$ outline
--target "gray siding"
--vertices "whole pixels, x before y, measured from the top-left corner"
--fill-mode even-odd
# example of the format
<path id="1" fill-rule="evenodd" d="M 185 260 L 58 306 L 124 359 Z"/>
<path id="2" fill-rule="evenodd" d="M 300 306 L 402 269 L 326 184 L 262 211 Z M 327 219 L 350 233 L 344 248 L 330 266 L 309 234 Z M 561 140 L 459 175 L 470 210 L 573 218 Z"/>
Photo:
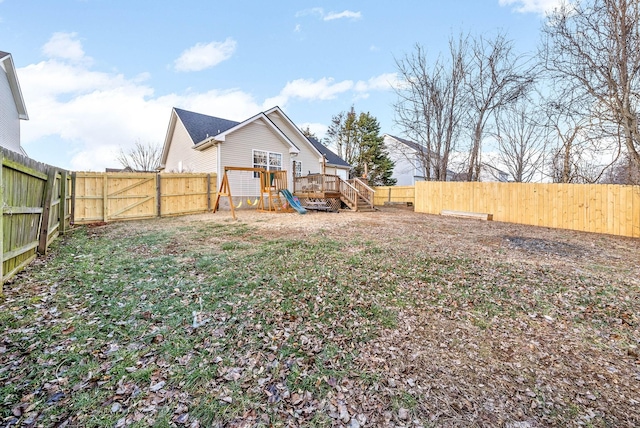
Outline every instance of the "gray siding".
<path id="1" fill-rule="evenodd" d="M 0 145 L 15 152 L 21 152 L 20 143 L 20 121 L 17 108 L 13 97 L 6 72 L 3 67 L 0 67 Z"/>
<path id="2" fill-rule="evenodd" d="M 322 173 L 322 165 L 320 161 L 320 155 L 311 147 L 309 143 L 305 141 L 299 136 L 297 131 L 291 128 L 288 122 L 281 118 L 277 112 L 273 112 L 268 116 L 272 121 L 296 146 L 301 151 L 295 159 L 296 162 L 301 162 L 302 174 L 303 176 L 309 173 Z"/>

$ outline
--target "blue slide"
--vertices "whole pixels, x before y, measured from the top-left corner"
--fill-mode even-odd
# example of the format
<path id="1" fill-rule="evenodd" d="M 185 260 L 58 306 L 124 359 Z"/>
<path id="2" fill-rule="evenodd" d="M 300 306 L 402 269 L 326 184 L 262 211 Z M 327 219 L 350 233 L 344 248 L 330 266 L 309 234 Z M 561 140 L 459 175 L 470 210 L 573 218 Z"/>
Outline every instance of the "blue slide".
<path id="1" fill-rule="evenodd" d="M 303 207 L 301 205 L 298 198 L 293 196 L 289 190 L 287 189 L 283 189 L 279 191 L 285 198 L 291 207 L 296 210 L 299 214 L 306 214 L 307 210 Z"/>

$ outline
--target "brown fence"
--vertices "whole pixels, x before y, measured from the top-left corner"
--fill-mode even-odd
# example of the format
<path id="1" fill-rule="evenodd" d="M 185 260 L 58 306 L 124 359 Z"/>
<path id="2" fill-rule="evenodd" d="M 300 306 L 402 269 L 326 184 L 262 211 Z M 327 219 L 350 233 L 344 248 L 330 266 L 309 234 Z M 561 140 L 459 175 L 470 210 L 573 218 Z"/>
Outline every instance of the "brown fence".
<path id="1" fill-rule="evenodd" d="M 417 182 L 415 194 L 415 212 L 439 214 L 444 210 L 451 210 L 492 214 L 495 221 L 507 222 L 633 237 L 640 237 L 640 186 L 563 184 L 499 183 L 436 182 Z"/>
<path id="2" fill-rule="evenodd" d="M 81 224 L 169 216 L 203 212 L 210 210 L 215 199 L 217 178 L 216 174 L 167 174 L 145 173 L 103 173 L 75 172 L 74 177 L 74 224 Z"/>
<path id="3" fill-rule="evenodd" d="M 374 201 L 374 205 L 379 206 L 387 204 L 401 203 L 402 204 L 415 204 L 415 186 L 379 186 L 374 188 L 375 190 Z"/>
<path id="4" fill-rule="evenodd" d="M 67 171 L 48 165 L 40 163 L 14 152 L 0 148 L 1 167 L 0 174 L 0 253 L 2 261 L 1 282 L 3 283 L 28 264 L 39 254 L 45 254 L 50 243 L 60 234 L 64 234 L 70 224 L 71 204 L 70 190 L 71 186 L 71 176 Z"/>

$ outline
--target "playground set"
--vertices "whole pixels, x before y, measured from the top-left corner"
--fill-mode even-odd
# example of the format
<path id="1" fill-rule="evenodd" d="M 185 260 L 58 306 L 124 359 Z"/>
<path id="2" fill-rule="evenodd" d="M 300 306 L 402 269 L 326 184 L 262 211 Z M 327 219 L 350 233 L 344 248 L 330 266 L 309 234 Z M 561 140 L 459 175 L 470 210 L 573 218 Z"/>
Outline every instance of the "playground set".
<path id="1" fill-rule="evenodd" d="M 302 206 L 298 198 L 293 195 L 287 188 L 287 171 L 271 171 L 261 168 L 239 167 L 228 166 L 224 168 L 224 173 L 213 210 L 214 214 L 220 207 L 220 201 L 222 197 L 228 198 L 229 206 L 233 218 L 236 219 L 236 209 L 241 208 L 245 203 L 249 206 L 255 206 L 257 211 L 264 212 L 275 212 L 284 213 L 296 211 L 300 214 L 306 214 L 307 210 Z M 235 200 L 232 194 L 232 188 L 229 178 L 229 173 L 241 173 L 240 191 Z M 259 186 L 256 196 L 255 182 L 257 177 Z M 247 176 L 251 178 L 247 185 Z M 245 199 L 244 193 L 249 193 Z"/>
<path id="2" fill-rule="evenodd" d="M 213 210 L 215 213 L 220 207 L 221 198 L 227 198 L 232 216 L 236 220 L 236 209 L 240 208 L 245 205 L 262 212 L 276 212 L 283 213 L 295 211 L 304 215 L 308 210 L 337 212 L 345 207 L 352 211 L 374 211 L 374 196 L 375 190 L 361 179 L 357 178 L 345 180 L 336 175 L 312 173 L 306 176 L 299 176 L 293 177 L 293 193 L 288 188 L 287 171 L 270 171 L 264 168 L 259 168 L 226 166 Z"/>

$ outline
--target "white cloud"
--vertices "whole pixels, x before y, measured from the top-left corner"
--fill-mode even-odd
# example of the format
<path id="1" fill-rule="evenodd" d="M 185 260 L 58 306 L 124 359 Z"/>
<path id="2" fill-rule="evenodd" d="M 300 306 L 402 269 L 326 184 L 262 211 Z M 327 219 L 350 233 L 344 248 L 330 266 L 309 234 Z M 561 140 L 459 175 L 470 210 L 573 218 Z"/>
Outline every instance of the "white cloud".
<path id="1" fill-rule="evenodd" d="M 310 100 L 328 100 L 333 99 L 339 94 L 349 91 L 353 86 L 353 82 L 349 80 L 338 82 L 334 82 L 334 78 L 322 78 L 315 81 L 308 79 L 298 79 L 287 83 L 279 95 L 289 98 L 298 98 Z"/>
<path id="2" fill-rule="evenodd" d="M 378 76 L 374 76 L 366 81 L 358 81 L 355 86 L 355 90 L 359 92 L 380 91 L 394 89 L 392 88 L 397 87 L 399 82 L 397 73 L 385 73 Z"/>
<path id="3" fill-rule="evenodd" d="M 324 9 L 319 7 L 314 7 L 316 8 L 307 9 L 296 12 L 295 17 L 300 17 L 312 15 L 316 15 L 322 18 L 324 15 Z"/>
<path id="4" fill-rule="evenodd" d="M 56 32 L 42 48 L 42 53 L 49 58 L 57 58 L 76 62 L 81 61 L 91 61 L 91 59 L 85 55 L 81 42 L 77 38 L 77 33 Z"/>
<path id="5" fill-rule="evenodd" d="M 199 43 L 189 48 L 182 53 L 179 58 L 174 61 L 174 70 L 181 72 L 200 71 L 214 66 L 230 58 L 235 51 L 237 43 L 232 38 L 228 38 L 223 42 L 212 42 L 207 44 Z"/>
<path id="6" fill-rule="evenodd" d="M 328 21 L 333 20 L 345 18 L 353 20 L 357 20 L 362 18 L 361 12 L 355 12 L 348 10 L 343 11 L 338 13 L 336 12 L 330 12 L 326 15 L 323 18 L 324 21 Z"/>
<path id="7" fill-rule="evenodd" d="M 332 78 L 298 79 L 287 82 L 277 96 L 258 102 L 251 94 L 238 89 L 221 90 L 214 89 L 203 92 L 191 91 L 158 95 L 150 84 L 150 76 L 147 72 L 132 76 L 95 70 L 85 55 L 58 56 L 17 69 L 30 120 L 21 123 L 22 143 L 28 153 L 38 160 L 75 170 L 102 170 L 106 167 L 117 167 L 116 155 L 121 148 L 128 149 L 138 141 L 162 144 L 164 140 L 171 108 L 178 107 L 202 113 L 240 121 L 275 105 L 283 107 L 291 100 L 314 101 L 327 101 L 343 96 L 353 99 L 366 97 L 371 91 L 385 91 L 397 76 L 392 72 L 356 82 L 349 80 L 336 81 Z M 321 124 L 309 124 L 311 130 L 321 137 L 326 132 Z M 84 52 L 80 43 L 76 50 Z M 62 159 L 55 162 L 52 158 Z"/>
<path id="8" fill-rule="evenodd" d="M 163 143 L 171 109 L 174 106 L 235 120 L 243 120 L 255 114 L 261 107 L 251 95 L 239 90 L 175 93 L 156 97 L 153 88 L 148 85 L 149 73 L 143 73 L 128 79 L 122 74 L 94 71 L 85 56 L 73 55 L 63 59 L 57 57 L 18 69 L 21 87 L 31 120 L 21 123 L 21 135 L 23 146 L 36 159 L 47 162 L 47 156 L 62 158 L 61 153 L 65 154 L 66 165 L 56 162 L 57 166 L 79 170 L 102 170 L 106 167 L 117 167 L 116 155 L 121 147 L 125 149 L 133 146 L 136 141 Z M 43 141 L 55 141 L 55 147 Z M 29 149 L 38 146 L 37 152 Z"/>
<path id="9" fill-rule="evenodd" d="M 320 123 L 312 123 L 307 122 L 303 123 L 297 125 L 301 129 L 308 129 L 321 140 L 325 137 L 328 127 L 327 125 Z"/>
<path id="10" fill-rule="evenodd" d="M 334 99 L 343 94 L 352 92 L 355 99 L 367 98 L 370 91 L 383 91 L 392 89 L 398 82 L 398 78 L 396 73 L 386 73 L 371 78 L 365 81 L 358 81 L 354 83 L 352 80 L 344 80 L 336 83 L 333 78 L 324 77 L 316 80 L 310 79 L 298 79 L 288 82 L 278 95 L 267 99 L 263 105 L 266 109 L 275 105 L 283 107 L 292 99 L 299 99 L 311 101 L 325 101 Z"/>
<path id="11" fill-rule="evenodd" d="M 326 13 L 323 8 L 315 7 L 316 8 L 307 9 L 297 12 L 294 16 L 299 17 L 313 15 L 318 16 L 321 20 L 325 21 L 329 21 L 339 19 L 343 19 L 358 20 L 362 18 L 362 14 L 358 10 L 357 12 L 348 10 L 345 10 L 341 12 L 330 12 Z"/>
<path id="12" fill-rule="evenodd" d="M 545 14 L 550 12 L 561 5 L 564 0 L 499 0 L 500 6 L 515 6 L 514 10 L 521 13 L 532 13 Z"/>

